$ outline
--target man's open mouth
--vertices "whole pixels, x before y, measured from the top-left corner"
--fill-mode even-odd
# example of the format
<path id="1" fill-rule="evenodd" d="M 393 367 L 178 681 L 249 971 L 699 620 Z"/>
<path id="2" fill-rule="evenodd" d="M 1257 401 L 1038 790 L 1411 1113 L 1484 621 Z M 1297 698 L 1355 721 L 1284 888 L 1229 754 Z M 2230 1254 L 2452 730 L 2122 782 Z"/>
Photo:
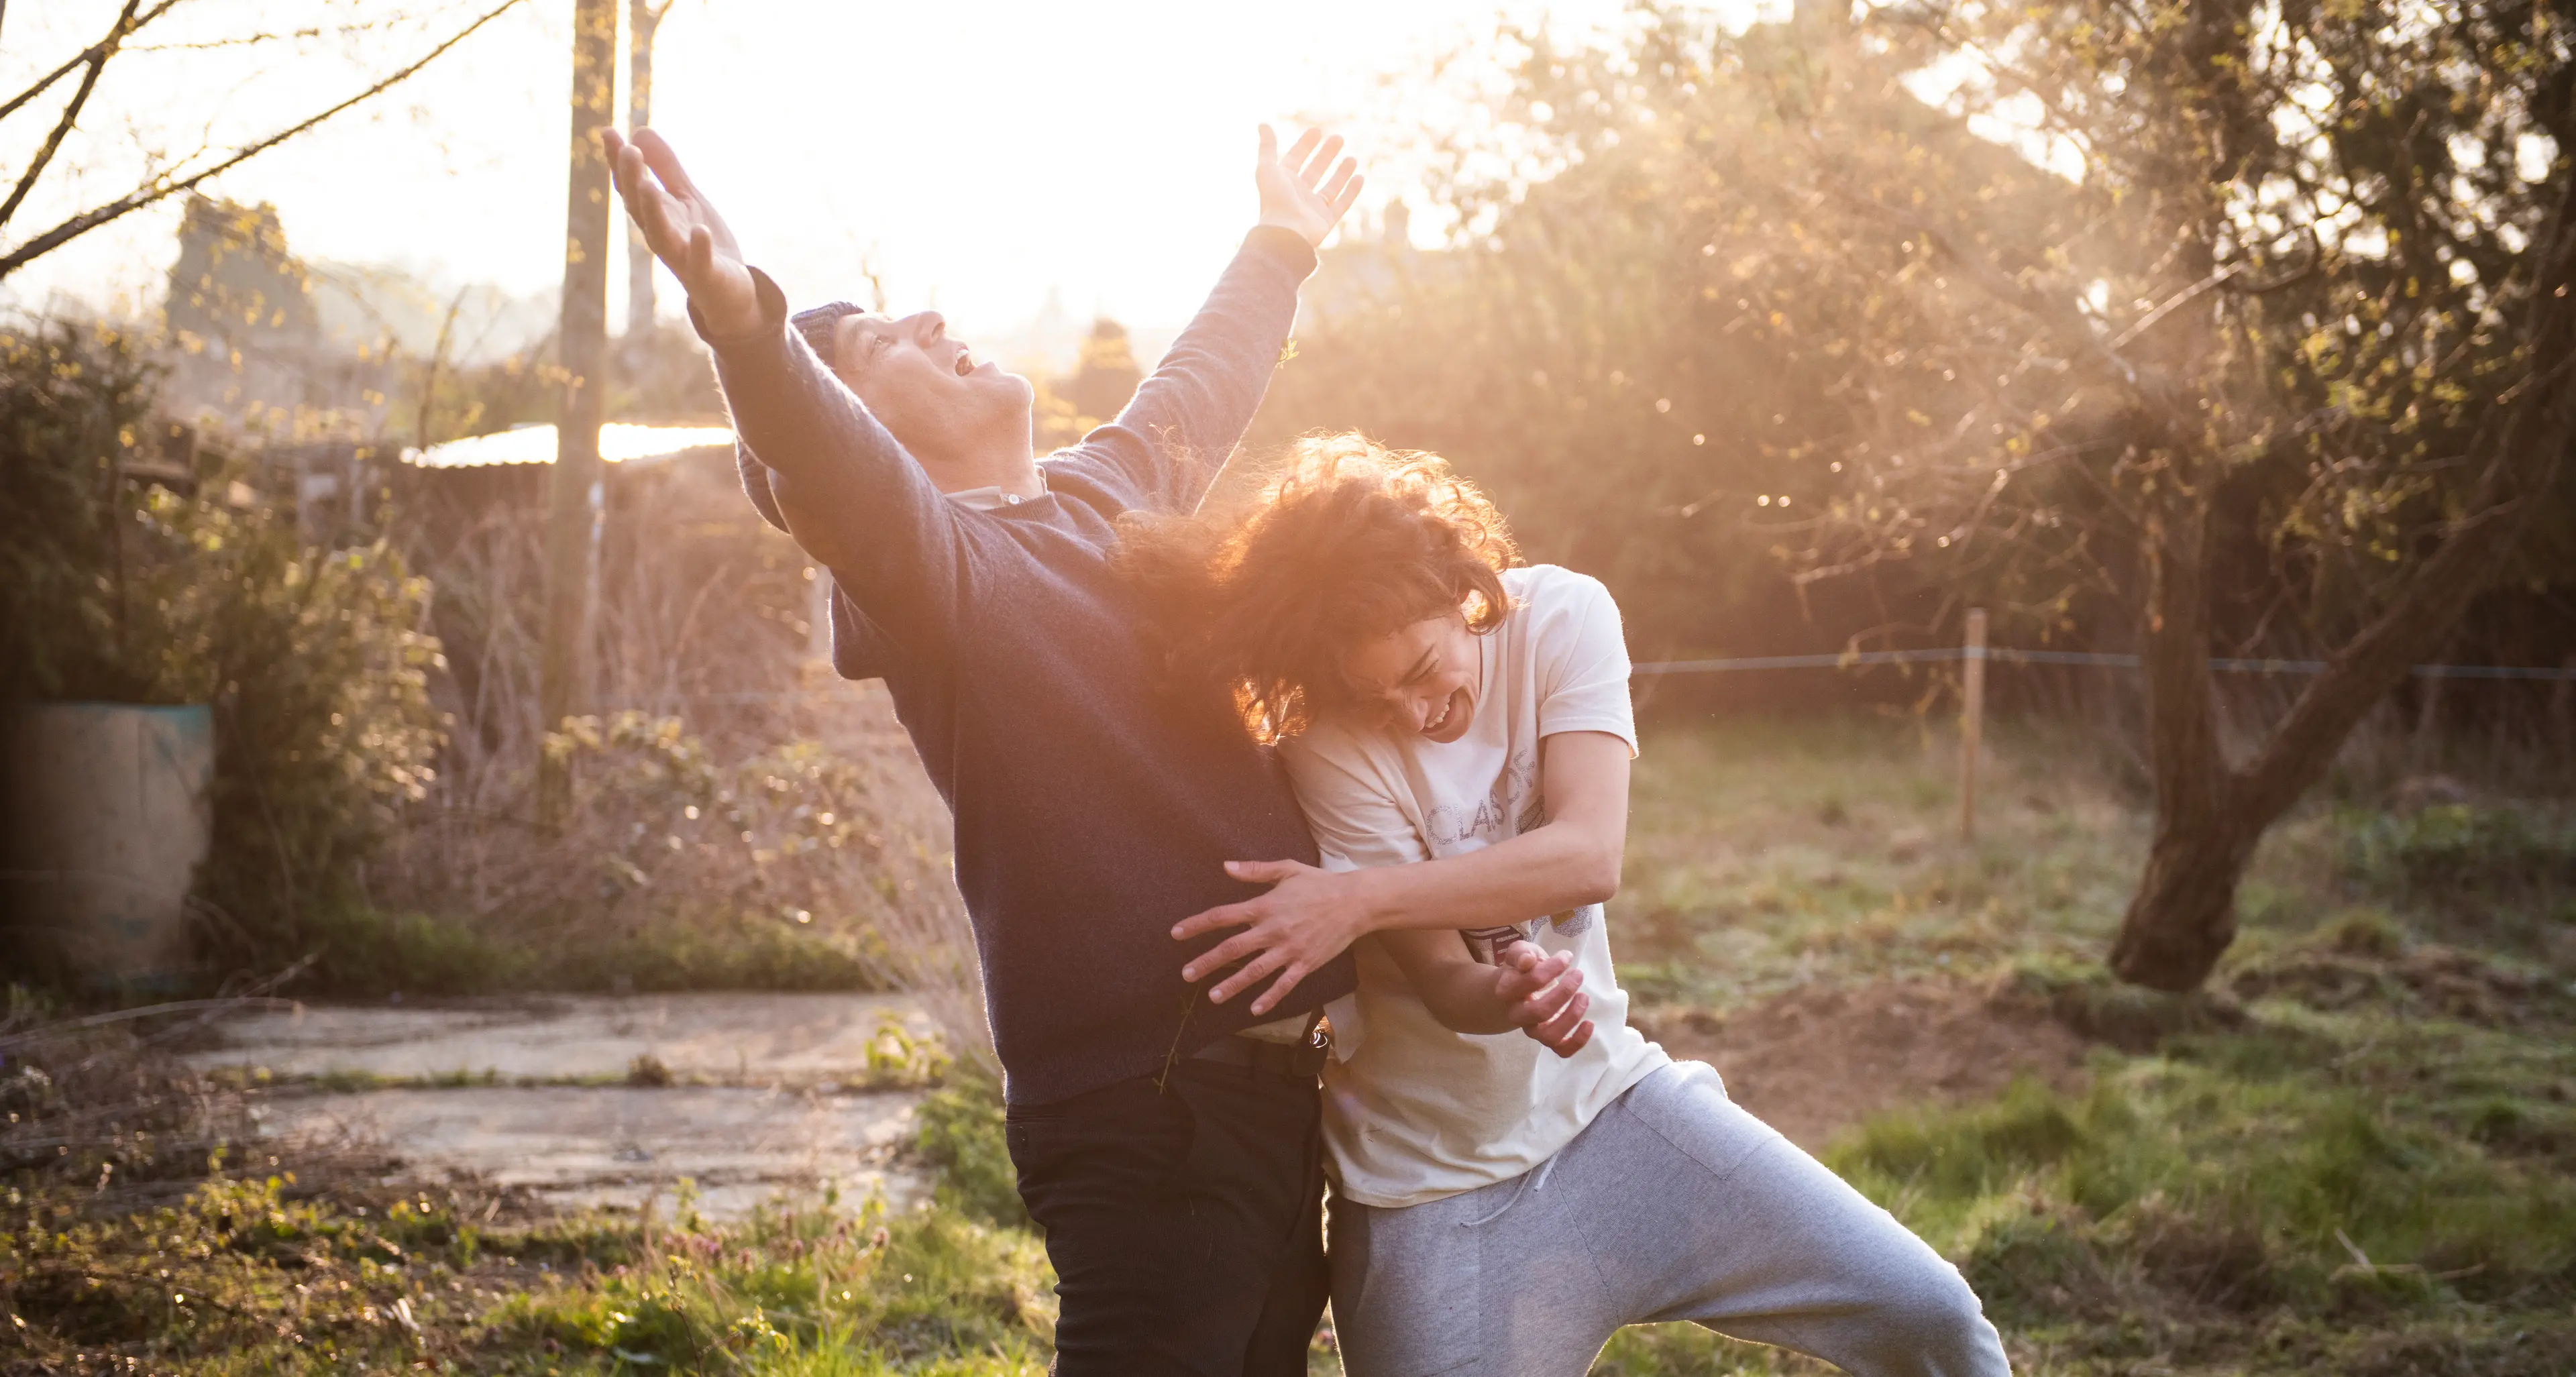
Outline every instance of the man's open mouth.
<path id="1" fill-rule="evenodd" d="M 1435 733 L 1442 728 L 1455 710 L 1457 695 L 1453 693 L 1442 705 L 1438 716 L 1426 723 L 1422 729 L 1424 735 Z"/>
<path id="2" fill-rule="evenodd" d="M 957 374 L 962 377 L 972 375 L 977 365 L 970 351 L 961 347 L 957 353 L 954 367 Z"/>

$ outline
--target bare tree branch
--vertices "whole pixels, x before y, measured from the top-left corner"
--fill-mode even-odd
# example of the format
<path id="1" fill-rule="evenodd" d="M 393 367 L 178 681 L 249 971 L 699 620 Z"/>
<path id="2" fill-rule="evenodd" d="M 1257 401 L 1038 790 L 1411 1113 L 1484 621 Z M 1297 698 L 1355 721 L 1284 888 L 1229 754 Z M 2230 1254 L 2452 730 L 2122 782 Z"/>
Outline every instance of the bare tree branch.
<path id="1" fill-rule="evenodd" d="M 522 1 L 504 0 L 416 61 L 351 97 L 295 125 L 279 131 L 241 149 L 212 166 L 183 177 L 175 176 L 176 169 L 161 174 L 120 199 L 77 215 L 19 246 L 0 259 L 0 279 L 81 235 L 139 209 L 187 190 L 281 143 L 310 130 L 411 77 L 484 26 Z"/>
<path id="2" fill-rule="evenodd" d="M 2114 351 L 2123 349 L 2176 311 L 2225 283 L 2239 271 L 2242 264 L 2222 267 L 2158 305 L 2112 339 L 2109 346 Z"/>
<path id="3" fill-rule="evenodd" d="M 156 44 L 126 44 L 126 51 L 157 53 L 215 51 L 293 40 L 311 40 L 328 36 L 344 40 L 360 35 L 384 32 L 404 23 L 407 16 L 398 11 L 377 19 L 329 25 L 315 24 L 300 28 L 270 31 L 266 30 L 217 38 Z"/>
<path id="4" fill-rule="evenodd" d="M 2468 604 L 2504 566 L 2536 504 L 2531 499 L 2554 484 L 2576 430 L 2576 310 L 2576 179 L 2569 179 L 2560 197 L 2532 289 L 2532 321 L 2527 331 L 2532 372 L 2509 393 L 2508 415 L 2488 433 L 2489 455 L 2466 514 L 2450 527 L 2438 548 L 2381 616 L 2331 656 L 2327 671 L 2310 682 L 2259 756 L 2240 775 L 2240 799 L 2250 815 L 2267 823 L 2289 807 L 2331 757 L 2331 747 L 2453 627 Z"/>
<path id="5" fill-rule="evenodd" d="M 106 65 L 129 30 L 141 0 L 127 0 L 105 39 L 89 50 L 86 71 L 51 133 L 30 159 L 28 166 L 5 201 L 0 201 L 0 225 L 4 227 L 28 194 L 78 120 Z"/>
<path id="6" fill-rule="evenodd" d="M 86 64 L 102 57 L 103 53 L 121 41 L 120 33 L 111 33 L 110 38 L 77 54 L 21 92 L 0 105 L 0 119 L 4 119 L 40 95 L 65 76 Z M 121 36 L 128 38 L 185 0 L 162 0 L 159 4 L 121 28 Z"/>

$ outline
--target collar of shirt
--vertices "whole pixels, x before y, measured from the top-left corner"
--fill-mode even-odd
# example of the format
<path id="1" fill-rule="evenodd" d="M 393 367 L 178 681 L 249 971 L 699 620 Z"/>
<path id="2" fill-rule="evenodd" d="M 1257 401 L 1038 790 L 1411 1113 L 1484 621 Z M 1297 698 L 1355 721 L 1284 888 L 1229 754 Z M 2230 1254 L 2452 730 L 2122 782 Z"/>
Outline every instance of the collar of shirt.
<path id="1" fill-rule="evenodd" d="M 1019 504 L 1027 499 L 1017 494 L 1007 493 L 998 484 L 956 491 L 945 494 L 950 501 L 973 510 L 989 511 Z M 1044 495 L 1048 488 L 1044 465 L 1035 468 L 1038 479 L 1039 495 Z"/>

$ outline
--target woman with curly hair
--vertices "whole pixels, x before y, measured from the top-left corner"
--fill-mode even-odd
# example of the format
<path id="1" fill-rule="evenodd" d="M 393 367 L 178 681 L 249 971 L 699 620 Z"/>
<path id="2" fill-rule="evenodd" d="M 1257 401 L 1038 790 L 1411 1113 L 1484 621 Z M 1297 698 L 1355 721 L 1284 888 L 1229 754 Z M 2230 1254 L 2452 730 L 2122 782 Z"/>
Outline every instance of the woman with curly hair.
<path id="1" fill-rule="evenodd" d="M 1788 1346 L 1864 1374 L 1995 1374 L 2009 1371 L 1998 1338 L 1957 1269 L 1808 1155 L 1729 1100 L 1713 1068 L 1674 1060 L 1626 1022 L 1601 903 L 1616 887 L 1634 731 L 1619 610 L 1600 582 L 1561 567 L 1521 565 L 1507 525 L 1484 496 L 1431 455 L 1395 453 L 1345 434 L 1308 439 L 1249 508 L 1226 516 L 1140 522 L 1126 530 L 1119 555 L 1179 673 L 1212 675 L 1232 691 L 1250 733 L 1278 744 L 1328 871 L 1411 886 L 1455 884 L 1445 930 L 1382 928 L 1357 937 L 1358 991 L 1330 1006 L 1332 1057 L 1323 1074 L 1335 1330 L 1352 1377 L 1461 1373 L 1575 1377 L 1621 1325 L 1685 1319 L 1745 1340 Z M 1185 972 L 1192 980 L 1250 954 L 1216 997 L 1283 970 L 1263 1001 L 1283 995 L 1301 966 L 1254 943 L 1217 947 Z M 1542 918 L 1481 905 L 1480 894 L 1554 894 L 1564 906 Z M 1417 901 L 1375 908 L 1419 921 L 1434 909 Z M 1210 921 L 1251 922 L 1249 905 Z"/>

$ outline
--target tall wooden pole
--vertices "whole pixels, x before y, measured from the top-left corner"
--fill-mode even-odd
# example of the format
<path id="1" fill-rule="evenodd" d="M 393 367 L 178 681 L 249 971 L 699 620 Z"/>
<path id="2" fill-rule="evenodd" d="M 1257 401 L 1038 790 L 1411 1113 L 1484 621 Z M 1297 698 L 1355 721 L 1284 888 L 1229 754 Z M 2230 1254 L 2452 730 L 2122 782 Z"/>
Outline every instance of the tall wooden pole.
<path id="1" fill-rule="evenodd" d="M 1963 842 L 1975 840 L 1978 765 L 1981 752 L 1988 628 L 1988 612 L 1981 607 L 1968 610 L 1964 652 L 1961 745 L 1960 829 Z"/>
<path id="2" fill-rule="evenodd" d="M 630 0 L 628 14 L 628 136 L 650 124 L 654 49 L 658 26 L 674 0 Z M 625 341 L 630 367 L 639 364 L 653 325 L 655 313 L 654 259 L 639 227 L 629 220 L 627 230 L 628 310 Z"/>
<path id="3" fill-rule="evenodd" d="M 2560 678 L 2552 686 L 2550 711 L 2552 729 L 2557 747 L 2562 751 L 2576 749 L 2576 652 L 2563 657 Z"/>
<path id="4" fill-rule="evenodd" d="M 565 376 L 556 461 L 550 477 L 545 621 L 540 670 L 540 707 L 547 731 L 588 708 L 587 653 L 596 593 L 596 549 L 604 506 L 603 469 L 597 444 L 603 406 L 611 179 L 597 131 L 612 126 L 617 26 L 617 0 L 575 0 L 567 220 L 558 348 Z M 558 820 L 568 800 L 568 782 L 559 764 L 549 759 L 540 764 L 540 818 Z"/>

